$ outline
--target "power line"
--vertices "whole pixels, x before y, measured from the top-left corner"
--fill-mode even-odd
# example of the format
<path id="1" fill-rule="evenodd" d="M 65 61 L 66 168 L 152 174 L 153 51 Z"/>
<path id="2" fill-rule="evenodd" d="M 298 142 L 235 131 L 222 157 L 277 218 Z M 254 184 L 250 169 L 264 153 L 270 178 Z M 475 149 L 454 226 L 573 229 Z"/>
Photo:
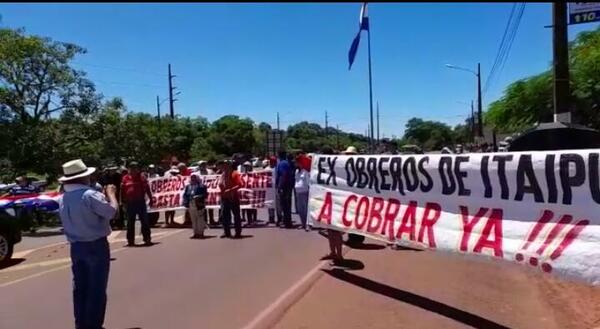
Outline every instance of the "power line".
<path id="1" fill-rule="evenodd" d="M 502 71 L 507 60 L 519 27 L 525 8 L 525 3 L 514 3 L 502 37 L 494 63 L 486 80 L 483 92 L 485 94 L 500 74 Z"/>
<path id="2" fill-rule="evenodd" d="M 109 81 L 94 79 L 93 81 L 94 83 L 107 84 L 115 85 L 130 86 L 136 87 L 155 88 L 163 88 L 163 86 L 147 84 L 137 83 L 131 83 L 121 82 Z"/>
<path id="3" fill-rule="evenodd" d="M 489 86 L 489 82 L 491 81 L 491 77 L 495 74 L 496 70 L 505 46 L 506 38 L 510 29 L 514 15 L 517 4 L 518 3 L 514 3 L 511 10 L 501 41 L 492 67 L 485 83 L 484 92 L 485 93 Z"/>
<path id="4" fill-rule="evenodd" d="M 72 62 L 72 64 L 80 66 L 85 66 L 98 68 L 111 70 L 137 72 L 135 73 L 154 75 L 163 77 L 166 76 L 162 73 L 152 72 L 129 68 L 116 67 L 110 66 L 93 64 L 77 62 Z"/>
<path id="5" fill-rule="evenodd" d="M 511 41 L 508 46 L 507 53 L 501 65 L 497 75 L 496 76 L 496 80 L 498 79 L 503 70 L 506 63 L 515 38 L 519 28 L 522 17 L 524 13 L 525 5 L 527 4 L 523 3 L 519 9 L 519 12 L 516 19 L 516 26 L 511 36 Z"/>

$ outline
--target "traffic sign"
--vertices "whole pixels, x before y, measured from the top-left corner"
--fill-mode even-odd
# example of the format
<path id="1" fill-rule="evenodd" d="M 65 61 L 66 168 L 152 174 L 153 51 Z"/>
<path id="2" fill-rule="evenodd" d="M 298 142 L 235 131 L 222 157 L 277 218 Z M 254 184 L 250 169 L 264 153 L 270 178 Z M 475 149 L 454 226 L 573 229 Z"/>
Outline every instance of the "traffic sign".
<path id="1" fill-rule="evenodd" d="M 596 2 L 575 2 L 569 4 L 569 24 L 574 24 L 587 23 L 591 22 L 600 21 L 600 3 Z"/>

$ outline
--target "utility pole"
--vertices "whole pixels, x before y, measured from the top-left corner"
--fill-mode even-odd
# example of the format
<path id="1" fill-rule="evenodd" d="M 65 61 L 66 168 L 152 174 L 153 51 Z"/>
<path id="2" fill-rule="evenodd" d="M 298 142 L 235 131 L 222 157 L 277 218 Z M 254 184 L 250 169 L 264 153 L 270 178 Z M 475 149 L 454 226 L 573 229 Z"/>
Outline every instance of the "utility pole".
<path id="1" fill-rule="evenodd" d="M 277 112 L 277 129 L 279 132 L 280 128 L 280 119 L 279 112 Z"/>
<path id="2" fill-rule="evenodd" d="M 472 142 L 474 142 L 476 133 L 475 130 L 475 122 L 474 105 L 473 100 L 471 100 L 471 123 L 471 136 Z"/>
<path id="3" fill-rule="evenodd" d="M 339 133 L 339 125 L 336 125 L 336 142 L 338 152 L 340 150 Z"/>
<path id="4" fill-rule="evenodd" d="M 377 135 L 377 144 L 379 147 L 380 141 L 380 135 L 379 124 L 380 122 L 379 117 L 380 119 L 379 112 L 379 104 L 377 101 L 377 107 L 376 111 L 377 119 L 377 131 L 376 129 Z"/>
<path id="5" fill-rule="evenodd" d="M 478 135 L 479 137 L 483 137 L 483 131 L 482 112 L 482 97 L 481 82 L 481 78 L 480 63 L 478 63 L 477 73 L 478 87 Z"/>
<path id="6" fill-rule="evenodd" d="M 325 112 L 325 135 L 327 138 L 328 134 L 328 114 L 326 110 Z"/>
<path id="7" fill-rule="evenodd" d="M 172 79 L 176 76 L 171 74 L 171 64 L 168 64 L 168 74 L 169 94 L 169 105 L 170 114 L 171 118 L 174 118 L 174 103 L 175 99 L 173 97 L 173 90 L 176 88 L 172 86 Z"/>
<path id="8" fill-rule="evenodd" d="M 554 102 L 554 122 L 571 123 L 569 80 L 568 45 L 567 14 L 567 2 L 553 2 L 553 64 L 554 86 L 553 90 Z"/>
<path id="9" fill-rule="evenodd" d="M 373 96 L 372 87 L 372 80 L 371 57 L 371 46 L 370 33 L 370 29 L 371 28 L 367 29 L 368 45 L 368 66 L 369 80 L 370 112 L 370 123 L 369 125 L 370 129 L 369 134 L 370 146 L 370 150 L 372 154 L 373 152 L 373 143 L 374 145 L 373 138 L 374 140 L 373 131 L 373 99 L 372 94 Z"/>
<path id="10" fill-rule="evenodd" d="M 157 117 L 159 124 L 160 122 L 160 116 L 161 118 L 160 110 L 160 106 L 159 97 L 157 94 L 156 99 L 157 113 Z"/>

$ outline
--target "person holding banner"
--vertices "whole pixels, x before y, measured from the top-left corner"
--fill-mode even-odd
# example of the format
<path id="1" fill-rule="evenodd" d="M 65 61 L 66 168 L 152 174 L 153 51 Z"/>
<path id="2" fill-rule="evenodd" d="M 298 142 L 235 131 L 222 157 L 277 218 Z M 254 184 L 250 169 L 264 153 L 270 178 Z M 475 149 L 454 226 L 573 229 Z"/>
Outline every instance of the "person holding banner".
<path id="1" fill-rule="evenodd" d="M 343 261 L 342 246 L 343 248 L 343 233 L 340 231 L 332 229 L 327 229 L 327 235 L 330 249 L 330 253 L 321 259 L 332 259 L 332 263 L 329 265 L 340 265 Z M 325 147 L 321 153 L 324 155 L 333 155 L 334 151 L 329 147 Z M 348 154 L 350 150 L 350 152 L 354 152 L 357 150 L 352 147 L 348 147 L 348 149 L 341 154 Z"/>
<path id="2" fill-rule="evenodd" d="M 124 176 L 121 184 L 122 194 L 127 211 L 127 236 L 128 246 L 135 246 L 135 221 L 137 216 L 141 223 L 141 227 L 144 243 L 144 245 L 148 246 L 152 245 L 151 240 L 151 232 L 148 218 L 147 207 L 145 197 L 152 199 L 152 195 L 150 189 L 147 179 L 142 174 L 137 162 L 131 162 L 129 165 L 129 173 Z"/>
<path id="3" fill-rule="evenodd" d="M 207 188 L 202 183 L 198 175 L 192 174 L 190 177 L 190 184 L 186 186 L 183 196 L 183 204 L 189 213 L 191 219 L 193 231 L 193 235 L 191 239 L 204 239 L 204 232 L 206 228 L 205 205 L 205 200 L 208 194 Z"/>
<path id="4" fill-rule="evenodd" d="M 219 187 L 221 192 L 221 217 L 224 230 L 224 234 L 221 238 L 231 238 L 231 217 L 233 212 L 235 232 L 234 238 L 241 238 L 242 226 L 240 212 L 240 201 L 238 192 L 242 185 L 240 174 L 235 170 L 234 170 L 234 163 L 229 161 L 224 164 L 224 171 L 220 179 Z"/>
<path id="5" fill-rule="evenodd" d="M 279 161 L 276 168 L 276 180 L 277 192 L 283 216 L 283 223 L 285 228 L 292 228 L 291 208 L 292 206 L 292 196 L 294 184 L 294 176 L 293 167 L 288 160 L 287 152 L 283 151 L 279 151 Z"/>
<path id="6" fill-rule="evenodd" d="M 279 197 L 277 192 L 275 195 L 274 206 L 268 209 L 269 215 L 269 223 L 276 223 L 278 227 L 282 219 L 281 208 L 279 202 Z M 277 174 L 276 170 L 277 164 L 277 157 L 272 156 L 268 159 L 269 163 L 269 167 L 272 171 L 272 185 L 276 188 L 276 178 Z M 277 221 L 275 222 L 275 216 L 277 216 Z"/>
<path id="7" fill-rule="evenodd" d="M 295 176 L 295 187 L 296 197 L 297 211 L 300 217 L 302 225 L 302 229 L 306 230 L 307 232 L 311 230 L 307 225 L 307 218 L 309 195 L 310 168 L 311 164 L 311 161 L 305 154 L 301 154 L 297 157 L 296 161 L 298 169 Z"/>
<path id="8" fill-rule="evenodd" d="M 208 162 L 201 159 L 198 163 L 198 172 L 201 176 L 204 175 L 214 175 L 215 173 L 213 169 L 208 167 Z M 214 222 L 214 209 L 205 209 L 204 212 L 205 214 L 205 218 L 211 226 Z"/>
<path id="9" fill-rule="evenodd" d="M 174 219 L 175 215 L 175 211 L 166 211 L 165 214 L 165 227 L 170 227 L 174 225 L 175 223 Z M 172 166 L 170 170 L 166 172 L 165 171 L 164 177 L 171 177 L 179 175 L 180 172 L 177 166 Z"/>

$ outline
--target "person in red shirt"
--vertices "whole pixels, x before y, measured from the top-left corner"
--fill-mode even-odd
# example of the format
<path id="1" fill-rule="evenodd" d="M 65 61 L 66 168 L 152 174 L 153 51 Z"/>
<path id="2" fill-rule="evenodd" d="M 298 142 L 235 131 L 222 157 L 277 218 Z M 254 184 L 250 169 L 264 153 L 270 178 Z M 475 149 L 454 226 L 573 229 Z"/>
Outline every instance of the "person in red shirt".
<path id="1" fill-rule="evenodd" d="M 137 162 L 131 162 L 129 166 L 129 173 L 123 177 L 121 184 L 121 195 L 127 211 L 127 234 L 128 246 L 135 246 L 135 223 L 136 217 L 139 217 L 144 243 L 144 245 L 148 246 L 152 245 L 151 240 L 151 232 L 148 217 L 145 197 L 152 198 L 151 192 L 147 180 L 141 172 Z"/>
<path id="2" fill-rule="evenodd" d="M 242 229 L 240 211 L 240 201 L 238 192 L 242 185 L 240 174 L 235 170 L 232 162 L 227 162 L 223 173 L 220 179 L 219 187 L 221 192 L 221 214 L 224 231 L 222 238 L 231 238 L 231 218 L 232 212 L 234 219 L 235 234 L 234 238 L 241 238 Z"/>

